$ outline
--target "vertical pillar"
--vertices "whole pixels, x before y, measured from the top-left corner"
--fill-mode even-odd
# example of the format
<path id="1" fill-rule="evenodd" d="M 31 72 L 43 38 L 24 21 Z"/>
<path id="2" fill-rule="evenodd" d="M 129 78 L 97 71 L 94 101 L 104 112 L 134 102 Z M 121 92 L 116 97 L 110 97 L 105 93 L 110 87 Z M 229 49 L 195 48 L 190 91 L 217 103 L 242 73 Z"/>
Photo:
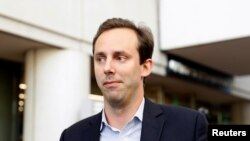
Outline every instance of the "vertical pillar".
<path id="1" fill-rule="evenodd" d="M 62 130 L 78 120 L 82 117 L 91 115 L 91 103 L 87 96 L 90 92 L 90 57 L 81 51 L 75 50 L 49 49 L 37 49 L 28 51 L 26 55 L 25 70 L 25 79 L 27 86 L 24 116 L 24 141 L 55 141 L 59 139 Z"/>

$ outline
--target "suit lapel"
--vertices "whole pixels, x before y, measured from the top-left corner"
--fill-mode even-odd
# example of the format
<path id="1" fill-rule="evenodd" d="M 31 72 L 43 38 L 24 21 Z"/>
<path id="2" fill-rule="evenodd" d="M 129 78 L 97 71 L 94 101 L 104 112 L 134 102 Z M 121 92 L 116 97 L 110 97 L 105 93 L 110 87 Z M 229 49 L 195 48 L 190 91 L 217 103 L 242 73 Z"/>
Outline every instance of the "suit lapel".
<path id="1" fill-rule="evenodd" d="M 165 121 L 162 115 L 162 111 L 160 107 L 155 104 L 151 102 L 147 99 L 145 97 L 145 103 L 143 115 L 142 129 L 141 134 L 141 141 L 150 141 L 154 140 L 155 141 L 159 141 L 160 139 L 163 127 L 164 127 Z"/>

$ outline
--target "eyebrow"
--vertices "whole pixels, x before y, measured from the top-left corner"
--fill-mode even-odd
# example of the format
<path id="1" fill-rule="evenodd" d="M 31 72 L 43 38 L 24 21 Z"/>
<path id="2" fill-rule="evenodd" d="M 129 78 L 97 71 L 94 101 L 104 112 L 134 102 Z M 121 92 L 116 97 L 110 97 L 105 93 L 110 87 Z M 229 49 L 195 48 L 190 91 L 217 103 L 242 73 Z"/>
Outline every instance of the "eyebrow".
<path id="1" fill-rule="evenodd" d="M 105 53 L 103 52 L 97 52 L 99 53 L 95 53 L 93 56 L 93 57 L 98 56 L 105 56 Z"/>
<path id="2" fill-rule="evenodd" d="M 115 55 L 128 55 L 130 54 L 125 51 L 116 51 L 112 54 Z M 93 55 L 95 56 L 104 56 L 107 54 L 103 52 L 98 52 Z"/>
<path id="3" fill-rule="evenodd" d="M 113 54 L 118 55 L 129 55 L 127 52 L 123 51 L 117 51 Z"/>

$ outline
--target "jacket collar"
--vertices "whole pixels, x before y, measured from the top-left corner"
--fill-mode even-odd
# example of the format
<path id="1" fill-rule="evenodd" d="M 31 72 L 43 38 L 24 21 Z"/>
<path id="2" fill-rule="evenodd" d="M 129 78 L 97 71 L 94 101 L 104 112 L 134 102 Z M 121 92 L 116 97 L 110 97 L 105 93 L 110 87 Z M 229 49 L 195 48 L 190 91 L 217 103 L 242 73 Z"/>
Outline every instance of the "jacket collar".
<path id="1" fill-rule="evenodd" d="M 89 123 L 90 128 L 89 129 L 87 132 L 89 133 L 85 135 L 91 136 L 91 141 L 99 141 L 100 135 L 100 129 L 102 116 L 102 112 L 99 112 L 98 114 L 94 116 L 94 117 Z"/>
<path id="2" fill-rule="evenodd" d="M 143 116 L 142 128 L 141 135 L 141 141 L 150 141 L 154 140 L 155 141 L 159 141 L 161 136 L 162 130 L 164 126 L 165 122 L 165 120 L 163 116 L 163 112 L 159 105 L 153 103 L 149 100 L 146 97 L 145 100 L 145 104 Z"/>

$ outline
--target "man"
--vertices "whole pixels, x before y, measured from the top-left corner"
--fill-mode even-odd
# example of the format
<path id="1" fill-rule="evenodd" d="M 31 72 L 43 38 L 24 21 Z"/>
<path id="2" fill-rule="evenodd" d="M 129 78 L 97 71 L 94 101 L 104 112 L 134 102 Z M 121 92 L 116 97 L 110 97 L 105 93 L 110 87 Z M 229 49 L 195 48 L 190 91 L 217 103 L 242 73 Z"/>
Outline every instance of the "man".
<path id="1" fill-rule="evenodd" d="M 93 47 L 94 69 L 97 83 L 104 97 L 104 109 L 98 114 L 78 122 L 65 130 L 64 131 L 61 136 L 60 141 L 146 141 L 202 141 L 207 140 L 207 122 L 203 115 L 195 111 L 184 108 L 154 104 L 144 97 L 144 81 L 147 76 L 150 75 L 152 67 L 152 56 L 154 43 L 151 31 L 146 27 L 140 26 L 138 27 L 129 20 L 117 18 L 113 18 L 105 21 L 99 28 L 93 42 Z"/>

